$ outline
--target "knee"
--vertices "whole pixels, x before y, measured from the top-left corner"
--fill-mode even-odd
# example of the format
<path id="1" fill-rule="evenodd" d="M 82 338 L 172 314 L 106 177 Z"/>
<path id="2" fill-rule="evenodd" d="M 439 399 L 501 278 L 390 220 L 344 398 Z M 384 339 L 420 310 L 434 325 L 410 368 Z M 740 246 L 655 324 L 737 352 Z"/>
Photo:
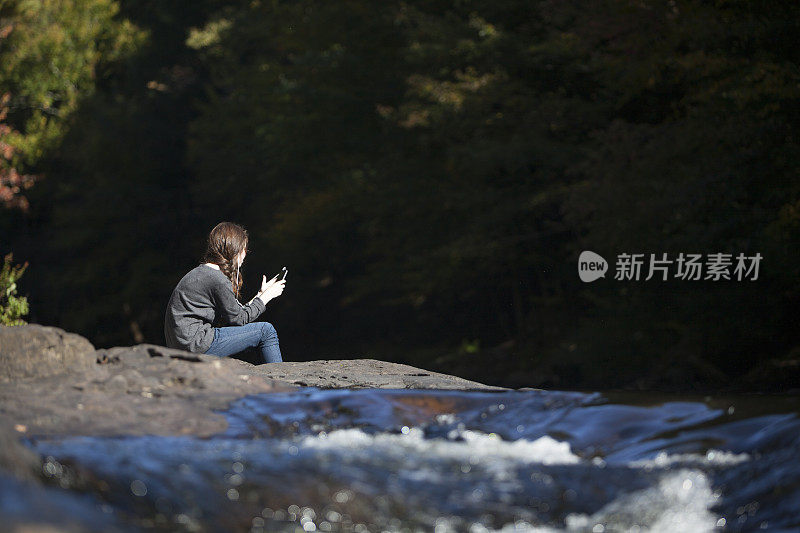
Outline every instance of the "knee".
<path id="1" fill-rule="evenodd" d="M 261 328 L 261 339 L 264 341 L 271 341 L 277 339 L 277 334 L 276 330 L 272 324 L 268 322 L 263 322 Z"/>

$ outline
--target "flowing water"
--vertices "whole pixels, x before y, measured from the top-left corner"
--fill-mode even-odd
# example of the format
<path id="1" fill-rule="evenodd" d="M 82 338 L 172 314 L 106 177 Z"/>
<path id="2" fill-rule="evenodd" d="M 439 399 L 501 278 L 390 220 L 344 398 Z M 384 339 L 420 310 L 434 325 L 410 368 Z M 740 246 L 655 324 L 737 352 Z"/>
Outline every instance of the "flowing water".
<path id="1" fill-rule="evenodd" d="M 385 389 L 321 389 L 310 387 L 294 392 L 253 395 L 234 402 L 226 412 L 229 430 L 213 437 L 80 437 L 32 439 L 27 443 L 44 457 L 43 472 L 107 516 L 110 524 L 166 531 L 505 531 L 800 531 L 800 398 L 759 396 L 701 398 L 543 391 L 476 392 Z"/>

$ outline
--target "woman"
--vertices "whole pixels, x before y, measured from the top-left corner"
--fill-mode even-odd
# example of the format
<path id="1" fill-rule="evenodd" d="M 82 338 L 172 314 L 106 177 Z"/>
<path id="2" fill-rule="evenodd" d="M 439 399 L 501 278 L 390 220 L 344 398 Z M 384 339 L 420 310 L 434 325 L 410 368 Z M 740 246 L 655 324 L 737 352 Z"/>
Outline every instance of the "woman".
<path id="1" fill-rule="evenodd" d="M 249 348 L 258 347 L 265 362 L 282 362 L 277 334 L 274 327 L 269 322 L 254 322 L 265 309 L 266 303 L 284 292 L 285 281 L 274 278 L 268 281 L 263 276 L 261 289 L 257 295 L 244 306 L 238 299 L 242 283 L 240 268 L 247 254 L 248 235 L 245 229 L 231 222 L 221 222 L 211 230 L 201 264 L 190 271 L 181 279 L 173 291 L 166 310 L 164 332 L 168 347 L 221 356 L 229 356 Z"/>

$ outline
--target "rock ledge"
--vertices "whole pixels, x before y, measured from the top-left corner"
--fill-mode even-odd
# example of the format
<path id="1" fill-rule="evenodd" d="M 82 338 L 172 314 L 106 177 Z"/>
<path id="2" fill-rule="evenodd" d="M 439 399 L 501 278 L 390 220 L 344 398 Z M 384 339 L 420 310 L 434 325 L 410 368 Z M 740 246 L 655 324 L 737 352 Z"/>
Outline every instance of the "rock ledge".
<path id="1" fill-rule="evenodd" d="M 234 400 L 247 395 L 269 392 L 294 391 L 305 385 L 323 388 L 388 388 L 504 391 L 513 389 L 489 386 L 450 375 L 427 371 L 407 365 L 369 359 L 288 362 L 254 365 L 242 360 L 188 352 L 151 344 L 96 349 L 83 337 L 55 328 L 36 325 L 0 327 L 0 428 L 12 428 L 21 436 L 78 435 L 186 435 L 209 436 L 227 429 L 225 417 L 216 411 L 223 410 Z"/>

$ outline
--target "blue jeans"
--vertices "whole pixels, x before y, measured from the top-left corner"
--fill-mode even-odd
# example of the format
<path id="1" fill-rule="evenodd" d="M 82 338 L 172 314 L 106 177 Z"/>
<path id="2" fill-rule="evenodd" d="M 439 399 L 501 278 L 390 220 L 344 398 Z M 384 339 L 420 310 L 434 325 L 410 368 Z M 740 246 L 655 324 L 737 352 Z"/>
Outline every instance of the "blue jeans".
<path id="1" fill-rule="evenodd" d="M 214 328 L 214 338 L 210 347 L 205 353 L 223 357 L 236 354 L 246 349 L 255 347 L 259 348 L 265 362 L 282 362 L 277 333 L 273 325 L 267 322 L 254 322 L 240 326 L 234 326 Z"/>

